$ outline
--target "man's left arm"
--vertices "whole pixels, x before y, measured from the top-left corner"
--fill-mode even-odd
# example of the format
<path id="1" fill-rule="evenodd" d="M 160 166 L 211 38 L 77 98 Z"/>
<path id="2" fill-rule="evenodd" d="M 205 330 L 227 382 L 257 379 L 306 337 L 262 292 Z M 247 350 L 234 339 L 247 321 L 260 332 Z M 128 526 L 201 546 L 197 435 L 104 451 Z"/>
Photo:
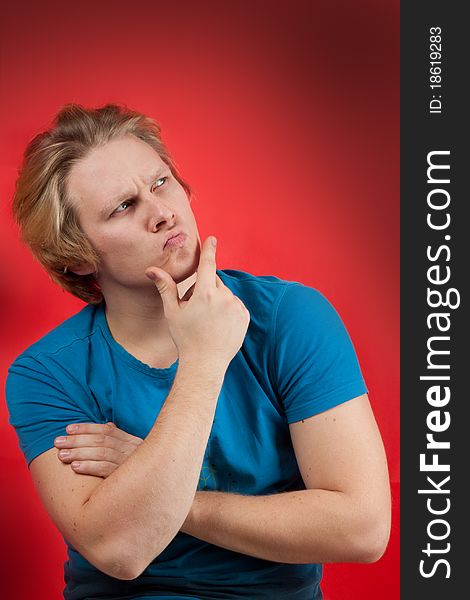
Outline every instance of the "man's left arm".
<path id="1" fill-rule="evenodd" d="M 264 496 L 249 496 L 220 492 L 197 492 L 191 509 L 181 531 L 205 541 L 233 551 L 272 561 L 290 563 L 357 562 L 373 562 L 379 559 L 385 550 L 390 532 L 390 490 L 386 458 L 380 434 L 366 393 L 314 416 L 289 425 L 293 446 L 300 471 L 307 489 Z"/>

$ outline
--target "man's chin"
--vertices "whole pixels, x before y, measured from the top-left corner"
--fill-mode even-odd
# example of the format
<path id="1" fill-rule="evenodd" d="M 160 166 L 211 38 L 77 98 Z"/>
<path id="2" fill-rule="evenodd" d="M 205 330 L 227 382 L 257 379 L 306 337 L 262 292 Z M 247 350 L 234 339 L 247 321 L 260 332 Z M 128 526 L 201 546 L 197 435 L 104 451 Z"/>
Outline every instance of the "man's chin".
<path id="1" fill-rule="evenodd" d="M 173 279 L 177 284 L 187 279 L 193 275 L 197 270 L 199 264 L 200 256 L 200 247 L 198 242 L 194 251 L 192 254 L 192 257 L 186 255 L 184 262 L 176 263 L 174 270 L 175 271 Z"/>
<path id="2" fill-rule="evenodd" d="M 146 269 L 155 266 L 167 272 L 172 278 L 174 282 L 178 284 L 184 281 L 193 275 L 197 270 L 200 258 L 200 246 L 199 241 L 197 241 L 194 249 L 188 247 L 180 248 L 162 264 L 155 263 L 147 265 Z"/>
<path id="3" fill-rule="evenodd" d="M 171 266 L 171 268 L 165 269 L 169 272 L 176 284 L 183 282 L 194 274 L 197 270 L 199 262 L 200 251 L 198 247 L 192 260 L 188 260 L 182 261 Z"/>

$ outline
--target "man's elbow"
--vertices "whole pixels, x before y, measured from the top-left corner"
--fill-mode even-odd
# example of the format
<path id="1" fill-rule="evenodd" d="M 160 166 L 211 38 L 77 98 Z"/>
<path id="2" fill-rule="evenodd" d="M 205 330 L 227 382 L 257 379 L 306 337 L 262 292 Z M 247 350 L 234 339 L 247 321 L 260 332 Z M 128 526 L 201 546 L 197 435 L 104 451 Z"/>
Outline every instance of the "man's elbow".
<path id="1" fill-rule="evenodd" d="M 135 557 L 125 556 L 115 556 L 106 559 L 102 557 L 98 560 L 89 557 L 88 560 L 99 570 L 109 576 L 119 580 L 128 581 L 136 579 L 139 577 L 148 565 L 142 566 L 142 564 L 136 561 Z"/>
<path id="2" fill-rule="evenodd" d="M 390 519 L 388 514 L 371 520 L 364 524 L 363 532 L 357 537 L 359 538 L 354 546 L 354 557 L 352 561 L 362 563 L 372 563 L 376 562 L 382 557 L 386 550 L 390 536 Z"/>
<path id="3" fill-rule="evenodd" d="M 117 544 L 111 549 L 106 549 L 102 547 L 94 548 L 92 552 L 82 549 L 81 553 L 84 557 L 99 570 L 109 576 L 119 580 L 128 581 L 137 579 L 148 566 L 152 560 L 158 556 L 159 552 L 148 561 L 137 553 L 139 552 L 118 551 Z"/>
<path id="4" fill-rule="evenodd" d="M 100 570 L 111 577 L 124 581 L 128 581 L 136 579 L 139 575 L 139 574 L 132 564 L 116 564 L 116 562 L 107 563 Z"/>
<path id="5" fill-rule="evenodd" d="M 127 549 L 124 552 L 108 554 L 109 558 L 105 561 L 103 566 L 99 566 L 91 561 L 99 569 L 114 578 L 127 581 L 137 579 L 146 570 L 150 563 L 158 557 L 163 552 L 174 537 L 167 536 L 158 547 L 143 549 L 142 544 L 132 552 L 128 550 L 131 546 L 130 542 L 122 545 Z"/>
<path id="6" fill-rule="evenodd" d="M 138 567 L 135 562 L 135 557 L 119 555 L 115 552 L 107 554 L 102 548 L 92 552 L 83 549 L 79 549 L 82 555 L 96 568 L 103 573 L 113 578 L 121 580 L 132 580 L 138 577 Z"/>
<path id="7" fill-rule="evenodd" d="M 166 548 L 172 540 L 176 534 L 171 537 L 166 537 L 164 541 L 160 544 L 158 548 L 153 548 L 144 555 L 142 552 L 136 552 L 126 558 L 121 556 L 118 562 L 115 562 L 114 567 L 114 571 L 118 573 L 113 577 L 124 580 L 134 580 L 141 576 L 143 572 L 147 569 L 151 562 L 155 560 Z"/>
<path id="8" fill-rule="evenodd" d="M 92 544 L 85 545 L 74 544 L 75 548 L 94 566 L 99 570 L 112 577 L 121 580 L 133 580 L 138 578 L 153 560 L 161 554 L 179 531 L 171 531 L 159 532 L 160 543 L 156 544 L 157 536 L 143 540 L 137 536 L 121 531 L 119 536 L 102 536 Z"/>

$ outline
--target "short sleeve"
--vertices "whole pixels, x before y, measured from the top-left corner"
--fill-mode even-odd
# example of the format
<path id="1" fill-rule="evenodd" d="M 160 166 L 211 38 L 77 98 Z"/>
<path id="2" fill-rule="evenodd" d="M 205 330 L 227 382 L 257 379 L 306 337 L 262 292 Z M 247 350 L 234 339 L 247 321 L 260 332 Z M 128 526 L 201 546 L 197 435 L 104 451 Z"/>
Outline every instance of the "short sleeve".
<path id="1" fill-rule="evenodd" d="M 273 322 L 273 346 L 271 370 L 273 374 L 277 391 L 289 423 L 310 417 L 367 392 L 366 387 L 352 342 L 344 325 L 335 309 L 321 293 L 314 289 L 299 283 L 291 283 L 286 287 L 277 307 Z"/>
<path id="2" fill-rule="evenodd" d="M 15 428 L 19 443 L 28 465 L 35 457 L 49 449 L 54 447 L 54 438 L 60 435 L 67 435 L 65 428 L 68 424 L 76 422 L 104 422 L 91 402 L 85 400 L 83 391 L 71 383 L 67 393 L 60 381 L 50 373 L 46 367 L 35 359 L 30 357 L 20 357 L 10 366 L 6 383 L 6 400 L 9 413 L 9 423 Z"/>

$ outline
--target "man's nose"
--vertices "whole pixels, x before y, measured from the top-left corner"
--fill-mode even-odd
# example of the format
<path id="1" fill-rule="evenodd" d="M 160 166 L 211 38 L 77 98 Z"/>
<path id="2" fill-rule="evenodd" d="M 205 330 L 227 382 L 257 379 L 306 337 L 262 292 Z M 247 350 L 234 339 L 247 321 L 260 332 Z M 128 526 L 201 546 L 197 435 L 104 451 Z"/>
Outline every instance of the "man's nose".
<path id="1" fill-rule="evenodd" d="M 147 221 L 148 230 L 152 232 L 156 232 L 160 230 L 162 226 L 170 226 L 174 223 L 175 217 L 174 211 L 160 200 L 153 198 L 149 202 Z"/>

